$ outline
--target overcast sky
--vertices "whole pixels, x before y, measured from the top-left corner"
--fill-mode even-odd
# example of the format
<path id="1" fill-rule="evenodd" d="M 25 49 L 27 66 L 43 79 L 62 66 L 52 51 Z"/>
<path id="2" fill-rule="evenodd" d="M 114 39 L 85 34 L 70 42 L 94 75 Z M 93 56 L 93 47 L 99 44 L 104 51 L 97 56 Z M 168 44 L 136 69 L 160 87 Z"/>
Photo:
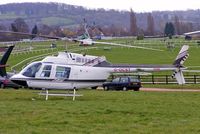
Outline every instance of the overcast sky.
<path id="1" fill-rule="evenodd" d="M 159 10 L 163 11 L 164 10 L 179 10 L 196 9 L 200 9 L 200 0 L 16 0 L 1 0 L 0 3 L 1 4 L 11 3 L 16 2 L 20 3 L 23 2 L 54 2 L 70 4 L 75 5 L 83 6 L 89 8 L 100 8 L 111 9 L 126 10 L 130 10 L 131 7 L 135 12 L 143 12 Z"/>

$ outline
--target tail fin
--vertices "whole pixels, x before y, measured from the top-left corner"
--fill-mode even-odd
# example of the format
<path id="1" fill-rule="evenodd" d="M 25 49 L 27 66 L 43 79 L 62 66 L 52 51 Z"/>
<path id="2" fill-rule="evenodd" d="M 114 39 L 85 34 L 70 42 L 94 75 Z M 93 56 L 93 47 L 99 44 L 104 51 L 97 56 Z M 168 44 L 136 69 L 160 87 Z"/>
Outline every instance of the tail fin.
<path id="1" fill-rule="evenodd" d="M 10 45 L 2 57 L 2 59 L 0 61 L 0 76 L 4 77 L 5 76 L 7 75 L 6 70 L 6 64 L 9 57 L 14 47 L 14 45 L 11 46 Z"/>
<path id="2" fill-rule="evenodd" d="M 176 68 L 177 66 L 177 70 L 175 70 L 172 76 L 173 78 L 175 77 L 179 85 L 180 84 L 185 84 L 185 81 L 182 70 L 184 68 L 183 63 L 185 62 L 189 55 L 188 52 L 189 47 L 188 45 L 184 45 L 181 49 L 173 64 Z"/>
<path id="3" fill-rule="evenodd" d="M 185 84 L 185 81 L 182 70 L 178 69 L 176 70 L 178 71 L 174 71 L 173 75 L 172 73 L 172 78 L 176 78 L 177 81 L 179 85 L 181 85 Z"/>
<path id="4" fill-rule="evenodd" d="M 184 45 L 181 49 L 173 64 L 174 65 L 177 67 L 182 67 L 183 65 L 183 64 L 188 57 L 189 56 L 188 52 L 189 46 L 188 45 Z"/>

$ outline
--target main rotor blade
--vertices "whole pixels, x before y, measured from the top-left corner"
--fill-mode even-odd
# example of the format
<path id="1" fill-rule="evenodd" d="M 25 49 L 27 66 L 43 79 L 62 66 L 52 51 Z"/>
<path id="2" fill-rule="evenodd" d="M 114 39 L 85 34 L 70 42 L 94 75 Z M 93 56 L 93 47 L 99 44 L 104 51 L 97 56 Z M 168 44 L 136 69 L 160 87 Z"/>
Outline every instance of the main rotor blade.
<path id="1" fill-rule="evenodd" d="M 163 51 L 163 50 L 151 48 L 146 47 L 134 46 L 122 44 L 115 43 L 107 42 L 99 42 L 93 41 L 93 43 L 98 44 L 103 44 L 117 46 L 128 47 L 132 48 L 136 48 L 149 50 L 158 51 Z"/>
<path id="2" fill-rule="evenodd" d="M 0 33 L 6 33 L 20 35 L 26 35 L 40 37 L 51 39 L 55 39 L 64 40 L 70 40 L 71 42 L 71 39 L 67 37 L 63 37 L 62 39 L 62 37 L 52 36 L 45 35 L 35 34 L 20 32 L 6 31 L 0 30 Z"/>

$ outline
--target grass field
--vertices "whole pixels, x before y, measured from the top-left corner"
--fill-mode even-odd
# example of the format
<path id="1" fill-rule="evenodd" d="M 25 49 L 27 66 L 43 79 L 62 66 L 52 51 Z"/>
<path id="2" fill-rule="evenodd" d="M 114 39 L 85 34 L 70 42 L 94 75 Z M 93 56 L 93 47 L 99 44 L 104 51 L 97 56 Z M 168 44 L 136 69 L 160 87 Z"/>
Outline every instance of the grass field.
<path id="1" fill-rule="evenodd" d="M 193 133 L 195 134 L 200 132 L 199 123 L 200 125 L 200 113 L 199 111 L 200 107 L 199 103 L 200 99 L 200 93 L 168 92 L 137 92 L 129 91 L 125 92 L 115 91 L 104 91 L 84 90 L 78 92 L 85 95 L 76 99 L 73 103 L 72 98 L 52 97 L 46 102 L 43 97 L 39 97 L 33 90 L 0 90 L 0 133 L 5 134 L 35 134 L 54 133 L 58 134 L 75 133 L 95 133 L 99 134 L 116 133 L 125 133 L 130 134 L 134 133 L 153 134 L 158 133 L 165 134 L 169 133 L 178 134 L 189 134 Z"/>

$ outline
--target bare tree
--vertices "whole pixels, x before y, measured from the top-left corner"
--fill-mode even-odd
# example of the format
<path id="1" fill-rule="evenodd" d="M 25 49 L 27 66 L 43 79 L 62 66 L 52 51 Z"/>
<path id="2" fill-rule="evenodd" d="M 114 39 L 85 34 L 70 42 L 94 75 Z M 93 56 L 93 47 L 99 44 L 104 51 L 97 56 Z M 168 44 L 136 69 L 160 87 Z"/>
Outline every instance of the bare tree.
<path id="1" fill-rule="evenodd" d="M 178 16 L 176 15 L 174 18 L 174 24 L 176 32 L 176 34 L 180 35 L 182 33 L 180 28 L 181 26 L 180 21 Z"/>
<path id="2" fill-rule="evenodd" d="M 137 32 L 138 28 L 137 27 L 137 23 L 136 16 L 132 9 L 131 8 L 130 15 L 130 34 L 135 36 L 136 34 L 137 36 Z"/>
<path id="3" fill-rule="evenodd" d="M 155 33 L 154 23 L 154 19 L 151 13 L 150 12 L 147 16 L 147 34 L 153 36 Z"/>
<path id="4" fill-rule="evenodd" d="M 50 31 L 53 31 L 53 28 L 47 25 L 43 24 L 38 26 L 40 27 L 37 29 L 39 29 L 38 33 L 46 35 L 48 35 L 52 32 Z"/>
<path id="5" fill-rule="evenodd" d="M 181 29 L 182 33 L 190 32 L 193 31 L 193 24 L 191 23 L 183 23 L 182 21 L 181 25 Z"/>

